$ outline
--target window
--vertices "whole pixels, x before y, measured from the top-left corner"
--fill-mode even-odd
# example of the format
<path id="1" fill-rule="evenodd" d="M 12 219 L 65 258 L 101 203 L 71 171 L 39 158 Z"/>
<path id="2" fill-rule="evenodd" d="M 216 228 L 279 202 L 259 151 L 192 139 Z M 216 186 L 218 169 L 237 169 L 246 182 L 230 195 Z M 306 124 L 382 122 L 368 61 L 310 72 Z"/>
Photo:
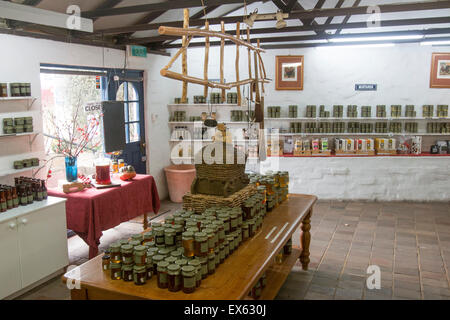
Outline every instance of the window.
<path id="1" fill-rule="evenodd" d="M 132 82 L 123 82 L 119 87 L 116 98 L 119 101 L 123 101 L 124 103 L 125 121 L 126 143 L 140 142 L 140 129 L 139 106 L 139 99 L 138 92 Z"/>

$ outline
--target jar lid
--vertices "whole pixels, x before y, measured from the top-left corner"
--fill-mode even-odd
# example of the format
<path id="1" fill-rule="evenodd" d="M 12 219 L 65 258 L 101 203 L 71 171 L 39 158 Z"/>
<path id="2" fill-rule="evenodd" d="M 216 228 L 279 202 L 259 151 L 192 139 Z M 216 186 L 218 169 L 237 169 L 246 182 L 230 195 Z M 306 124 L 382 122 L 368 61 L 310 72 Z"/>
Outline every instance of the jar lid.
<path id="1" fill-rule="evenodd" d="M 177 258 L 173 256 L 168 256 L 170 257 L 167 257 L 163 260 L 166 261 L 170 263 L 175 263 L 177 260 Z"/>
<path id="2" fill-rule="evenodd" d="M 175 217 L 174 219 L 174 223 L 176 224 L 183 225 L 185 220 L 184 218 L 180 217 Z"/>
<path id="3" fill-rule="evenodd" d="M 152 221 L 151 226 L 153 229 L 156 228 L 160 227 L 163 225 L 161 223 L 157 222 L 153 222 Z"/>
<path id="4" fill-rule="evenodd" d="M 194 237 L 194 232 L 190 231 L 186 231 L 182 233 L 182 239 L 190 239 Z"/>
<path id="5" fill-rule="evenodd" d="M 173 263 L 169 265 L 168 266 L 167 268 L 169 272 L 175 272 L 180 271 L 181 267 L 181 266 L 177 264 L 173 264 Z"/>
<path id="6" fill-rule="evenodd" d="M 196 232 L 194 236 L 195 236 L 195 240 L 199 241 L 203 241 L 207 240 L 207 234 L 204 232 Z"/>
<path id="7" fill-rule="evenodd" d="M 209 228 L 204 228 L 206 229 L 203 229 L 202 233 L 206 233 L 208 236 L 214 234 L 214 230 Z"/>
<path id="8" fill-rule="evenodd" d="M 110 246 L 110 250 L 114 249 L 119 250 L 120 250 L 121 244 L 116 242 L 114 244 L 113 242 Z"/>
<path id="9" fill-rule="evenodd" d="M 186 232 L 192 232 L 194 234 L 198 232 L 199 232 L 199 231 L 198 227 L 188 227 L 190 228 L 186 228 Z"/>
<path id="10" fill-rule="evenodd" d="M 172 228 L 177 232 L 182 231 L 183 229 L 183 225 L 179 224 L 176 224 L 172 225 Z"/>
<path id="11" fill-rule="evenodd" d="M 187 266 L 183 266 L 181 270 L 182 270 L 183 275 L 187 276 L 191 276 L 195 275 L 195 272 L 196 268 L 194 266 L 190 265 L 185 265 Z"/>
<path id="12" fill-rule="evenodd" d="M 208 252 L 208 259 L 212 259 L 215 258 L 215 253 L 214 252 L 210 252 L 209 254 Z"/>
<path id="13" fill-rule="evenodd" d="M 156 247 L 152 247 L 148 249 L 147 252 L 152 252 L 150 253 L 156 254 L 159 250 L 160 249 Z"/>
<path id="14" fill-rule="evenodd" d="M 224 222 L 221 220 L 216 220 L 212 222 L 214 225 L 219 226 L 219 227 L 224 225 Z"/>
<path id="15" fill-rule="evenodd" d="M 158 269 L 162 268 L 163 269 L 168 267 L 169 265 L 170 264 L 166 261 L 161 261 L 157 263 L 157 267 Z"/>
<path id="16" fill-rule="evenodd" d="M 143 251 L 141 252 L 145 252 L 147 248 L 145 246 L 141 245 L 134 247 L 134 250 L 139 252 Z"/>
<path id="17" fill-rule="evenodd" d="M 141 242 L 137 240 L 133 240 L 128 243 L 133 246 L 133 247 L 141 245 Z"/>
<path id="18" fill-rule="evenodd" d="M 201 260 L 200 261 L 200 263 L 203 263 L 207 262 L 208 258 L 207 256 L 202 256 L 204 257 L 198 257 L 197 259 Z"/>
<path id="19" fill-rule="evenodd" d="M 170 254 L 173 258 L 174 257 L 178 258 L 182 256 L 182 252 L 177 250 L 172 251 Z"/>
<path id="20" fill-rule="evenodd" d="M 144 239 L 149 239 L 153 236 L 153 232 L 151 231 L 144 233 L 143 236 Z"/>
<path id="21" fill-rule="evenodd" d="M 102 260 L 109 260 L 110 258 L 110 256 L 105 254 L 105 255 L 102 256 Z"/>
<path id="22" fill-rule="evenodd" d="M 163 255 L 168 255 L 170 252 L 170 250 L 166 248 L 161 248 L 158 250 L 158 254 L 162 255 L 165 256 Z"/>
<path id="23" fill-rule="evenodd" d="M 134 240 L 142 240 L 142 234 L 135 234 L 130 237 Z"/>
<path id="24" fill-rule="evenodd" d="M 164 231 L 166 235 L 174 235 L 176 234 L 176 230 L 175 230 L 172 228 L 168 229 L 164 229 L 166 230 Z"/>
<path id="25" fill-rule="evenodd" d="M 133 246 L 129 244 L 126 244 L 121 246 L 121 250 L 125 251 L 129 251 L 133 250 Z"/>
<path id="26" fill-rule="evenodd" d="M 165 257 L 162 255 L 158 254 L 153 256 L 153 261 L 160 261 L 164 260 Z"/>
<path id="27" fill-rule="evenodd" d="M 183 266 L 187 264 L 188 264 L 188 260 L 184 259 L 179 259 L 174 262 L 177 264 Z"/>
<path id="28" fill-rule="evenodd" d="M 192 265 L 192 266 L 196 267 L 200 266 L 201 263 L 200 260 L 196 259 L 192 259 L 194 260 L 190 260 L 188 263 L 188 265 Z"/>

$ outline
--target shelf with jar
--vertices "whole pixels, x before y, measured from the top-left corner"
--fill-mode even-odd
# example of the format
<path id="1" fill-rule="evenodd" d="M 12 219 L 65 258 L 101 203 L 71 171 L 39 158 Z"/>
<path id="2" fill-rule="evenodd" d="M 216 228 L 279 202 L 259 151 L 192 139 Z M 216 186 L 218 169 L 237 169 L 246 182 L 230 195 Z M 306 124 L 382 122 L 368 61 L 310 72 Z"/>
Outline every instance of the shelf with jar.
<path id="1" fill-rule="evenodd" d="M 0 177 L 5 177 L 11 175 L 17 174 L 22 172 L 31 171 L 39 167 L 40 161 L 43 156 L 43 152 L 31 152 L 27 153 L 17 154 L 12 155 L 0 156 Z"/>

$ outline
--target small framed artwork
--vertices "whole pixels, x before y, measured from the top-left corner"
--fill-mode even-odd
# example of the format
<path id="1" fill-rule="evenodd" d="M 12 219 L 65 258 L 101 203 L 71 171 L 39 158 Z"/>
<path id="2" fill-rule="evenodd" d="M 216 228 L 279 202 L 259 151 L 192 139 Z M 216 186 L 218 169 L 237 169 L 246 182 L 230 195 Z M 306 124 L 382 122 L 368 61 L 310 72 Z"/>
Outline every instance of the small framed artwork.
<path id="1" fill-rule="evenodd" d="M 303 90 L 303 84 L 304 56 L 276 56 L 276 90 Z"/>
<path id="2" fill-rule="evenodd" d="M 430 88 L 450 88 L 450 53 L 433 53 L 432 56 L 431 70 L 430 81 Z"/>

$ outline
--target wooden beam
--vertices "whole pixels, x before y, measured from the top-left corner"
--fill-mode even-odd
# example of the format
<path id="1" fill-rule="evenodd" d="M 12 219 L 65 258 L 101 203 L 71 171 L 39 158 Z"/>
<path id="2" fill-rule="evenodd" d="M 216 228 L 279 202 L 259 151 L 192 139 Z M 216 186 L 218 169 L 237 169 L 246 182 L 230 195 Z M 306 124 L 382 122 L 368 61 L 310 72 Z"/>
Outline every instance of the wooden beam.
<path id="1" fill-rule="evenodd" d="M 250 79 L 252 78 L 252 74 L 251 65 L 252 67 L 251 60 L 251 51 L 249 46 L 248 48 L 248 66 L 249 72 L 248 78 Z M 250 36 L 250 29 L 248 26 L 246 29 L 247 38 L 247 42 L 250 46 L 251 45 Z M 253 101 L 253 84 L 250 84 L 250 101 Z"/>
<path id="2" fill-rule="evenodd" d="M 178 1 L 164 2 L 151 4 L 147 4 L 131 6 L 115 8 L 92 10 L 83 12 L 81 16 L 88 18 L 108 16 L 112 16 L 130 14 L 143 13 L 143 12 L 167 10 L 188 8 L 197 7 L 201 7 L 201 1 L 197 0 L 176 0 Z M 208 0 L 207 3 L 209 6 L 220 5 L 224 4 L 224 0 Z M 226 4 L 238 3 L 242 3 L 242 0 L 226 0 Z"/>
<path id="3" fill-rule="evenodd" d="M 187 76 L 188 75 L 187 64 L 187 50 L 183 50 L 182 57 L 182 72 L 183 76 Z M 187 81 L 183 81 L 181 103 L 187 103 L 187 97 L 188 83 Z M 185 8 L 184 10 L 183 8 L 183 15 L 184 21 L 183 28 L 185 29 L 189 28 L 189 9 Z M 187 39 L 188 39 L 187 35 L 182 36 L 182 41 L 183 47 L 187 47 L 188 44 Z"/>
<path id="4" fill-rule="evenodd" d="M 236 44 L 236 55 L 235 60 L 236 78 L 236 82 L 239 82 L 239 44 Z M 241 106 L 241 95 L 240 86 L 238 86 L 236 87 L 237 93 L 237 100 L 238 106 Z M 237 22 L 236 27 L 236 38 L 239 39 L 240 39 L 240 22 Z"/>
<path id="5" fill-rule="evenodd" d="M 365 7 L 317 9 L 291 12 L 287 20 L 291 19 L 323 17 L 329 17 L 361 14 L 365 15 L 368 7 L 364 6 Z M 444 1 L 440 1 L 416 3 L 410 3 L 383 5 L 379 6 L 383 13 L 427 10 L 444 9 L 450 8 L 450 0 L 446 0 Z M 161 24 L 160 23 L 154 24 L 145 24 L 127 27 L 111 28 L 96 31 L 97 34 L 118 34 L 123 33 L 158 29 Z M 225 17 L 208 19 L 210 25 L 219 24 L 222 20 L 226 23 L 235 23 L 243 20 L 244 16 L 234 16 L 230 17 Z M 309 31 L 330 29 L 322 25 L 316 25 L 314 26 L 302 26 L 303 30 L 307 30 Z M 205 19 L 192 19 L 190 22 L 190 26 L 203 26 L 205 22 Z M 183 22 L 181 21 L 164 22 L 164 26 L 182 27 Z M 367 27 L 367 23 L 365 22 L 361 24 L 363 29 Z M 284 33 L 289 27 L 288 27 L 282 29 Z M 268 18 L 265 21 L 274 19 Z M 261 22 L 265 20 L 257 20 Z M 281 32 L 277 28 L 277 32 Z"/>
<path id="6" fill-rule="evenodd" d="M 348 22 L 351 17 L 351 15 L 346 15 L 343 20 L 342 23 L 345 24 Z M 358 7 L 361 2 L 361 0 L 355 0 L 355 1 L 352 6 L 353 7 Z M 337 29 L 335 33 L 336 34 L 340 34 L 341 30 L 342 32 L 342 27 L 341 29 Z"/>

